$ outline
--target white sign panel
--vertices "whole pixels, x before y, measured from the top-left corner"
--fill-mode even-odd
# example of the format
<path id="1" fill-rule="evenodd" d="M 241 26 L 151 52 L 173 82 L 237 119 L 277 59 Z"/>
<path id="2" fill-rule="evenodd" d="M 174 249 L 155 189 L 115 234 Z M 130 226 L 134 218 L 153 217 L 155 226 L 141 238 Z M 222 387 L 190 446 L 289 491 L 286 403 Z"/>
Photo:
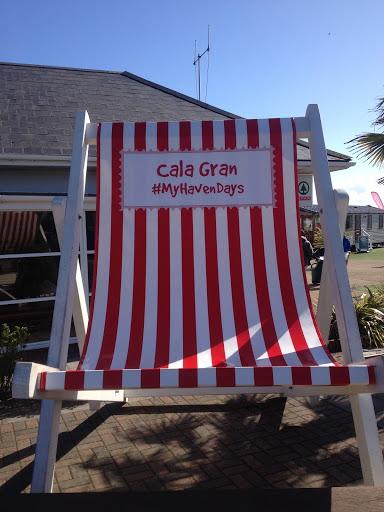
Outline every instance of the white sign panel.
<path id="1" fill-rule="evenodd" d="M 312 206 L 313 196 L 313 175 L 298 175 L 298 188 L 299 202 L 299 206 Z"/>
<path id="2" fill-rule="evenodd" d="M 123 207 L 133 208 L 146 207 L 175 207 L 244 205 L 273 205 L 274 200 L 272 162 L 272 153 L 270 149 L 255 150 L 212 151 L 200 152 L 123 152 Z"/>

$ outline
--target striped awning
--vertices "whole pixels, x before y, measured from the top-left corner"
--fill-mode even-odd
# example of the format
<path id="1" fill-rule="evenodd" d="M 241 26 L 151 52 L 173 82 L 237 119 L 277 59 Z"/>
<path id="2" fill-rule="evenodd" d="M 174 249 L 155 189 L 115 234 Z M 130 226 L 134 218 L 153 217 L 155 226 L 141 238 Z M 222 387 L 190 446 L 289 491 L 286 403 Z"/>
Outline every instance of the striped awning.
<path id="1" fill-rule="evenodd" d="M 38 214 L 30 211 L 20 212 L 2 211 L 0 214 L 0 254 L 15 253 L 21 252 L 27 248 L 33 243 L 35 239 L 38 220 Z"/>

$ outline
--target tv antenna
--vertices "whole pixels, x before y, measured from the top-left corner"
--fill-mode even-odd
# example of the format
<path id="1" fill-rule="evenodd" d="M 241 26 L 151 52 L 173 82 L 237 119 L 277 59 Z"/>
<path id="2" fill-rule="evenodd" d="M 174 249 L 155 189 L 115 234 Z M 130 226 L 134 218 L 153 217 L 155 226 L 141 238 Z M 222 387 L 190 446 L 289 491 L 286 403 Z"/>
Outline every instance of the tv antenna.
<path id="1" fill-rule="evenodd" d="M 200 65 L 200 61 L 203 56 L 208 52 L 210 51 L 210 46 L 209 42 L 210 38 L 210 25 L 208 25 L 208 45 L 206 49 L 202 54 L 198 54 L 196 59 L 196 39 L 195 42 L 195 58 L 193 63 L 196 68 L 196 62 L 198 65 L 198 99 L 200 102 L 201 98 L 201 82 Z M 208 61 L 207 74 L 206 95 L 207 95 L 208 76 L 209 64 L 209 52 L 208 54 Z"/>

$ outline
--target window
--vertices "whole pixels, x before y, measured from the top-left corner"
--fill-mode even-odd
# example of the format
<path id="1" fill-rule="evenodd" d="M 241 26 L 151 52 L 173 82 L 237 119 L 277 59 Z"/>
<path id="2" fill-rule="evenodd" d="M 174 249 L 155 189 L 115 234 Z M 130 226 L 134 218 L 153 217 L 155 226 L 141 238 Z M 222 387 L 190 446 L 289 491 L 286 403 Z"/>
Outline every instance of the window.
<path id="1" fill-rule="evenodd" d="M 367 228 L 368 230 L 372 230 L 372 215 L 367 215 Z"/>
<path id="2" fill-rule="evenodd" d="M 60 253 L 51 206 L 52 197 L 19 197 L 6 196 L 0 208 L 0 324 L 7 323 L 11 326 L 26 326 L 30 334 L 28 348 L 40 348 L 48 345 L 50 334 L 55 296 Z M 86 198 L 86 214 L 83 228 L 86 232 L 80 250 L 80 264 L 83 275 L 89 277 L 84 283 L 84 291 L 88 296 L 92 283 L 95 227 L 95 199 Z M 72 325 L 71 337 L 76 336 Z"/>
<path id="3" fill-rule="evenodd" d="M 357 236 L 360 236 L 361 232 L 361 215 L 355 215 L 355 231 L 357 234 Z"/>
<path id="4" fill-rule="evenodd" d="M 353 215 L 347 215 L 346 224 L 346 230 L 354 229 L 353 228 Z"/>
<path id="5" fill-rule="evenodd" d="M 384 215 L 383 214 L 379 214 L 379 229 L 383 229 L 383 219 Z"/>

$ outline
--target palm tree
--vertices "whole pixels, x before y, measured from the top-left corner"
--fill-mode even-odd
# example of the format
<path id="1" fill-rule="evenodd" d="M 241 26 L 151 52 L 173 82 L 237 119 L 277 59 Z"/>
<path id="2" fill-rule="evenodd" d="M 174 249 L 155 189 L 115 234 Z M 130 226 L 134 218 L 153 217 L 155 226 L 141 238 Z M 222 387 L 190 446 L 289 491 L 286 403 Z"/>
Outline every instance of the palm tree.
<path id="1" fill-rule="evenodd" d="M 384 132 L 379 133 L 373 132 L 368 133 L 363 133 L 348 142 L 352 151 L 356 153 L 358 158 L 362 157 L 363 158 L 374 166 L 379 168 L 384 167 Z M 372 124 L 373 127 L 379 127 L 384 129 L 384 98 L 379 98 L 377 105 L 370 111 L 377 113 L 377 118 Z M 377 180 L 378 184 L 384 185 L 384 177 L 382 177 Z"/>

